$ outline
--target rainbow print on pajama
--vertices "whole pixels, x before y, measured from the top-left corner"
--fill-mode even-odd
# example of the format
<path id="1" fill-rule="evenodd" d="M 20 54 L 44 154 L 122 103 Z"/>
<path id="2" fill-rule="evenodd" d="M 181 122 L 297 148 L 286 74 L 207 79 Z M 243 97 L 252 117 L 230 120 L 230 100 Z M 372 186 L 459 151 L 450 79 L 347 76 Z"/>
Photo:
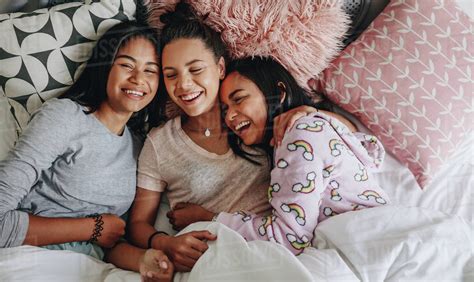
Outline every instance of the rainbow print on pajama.
<path id="1" fill-rule="evenodd" d="M 359 173 L 356 173 L 354 176 L 354 180 L 359 181 L 357 182 L 367 181 L 368 179 L 368 175 L 367 171 L 363 165 L 359 164 Z"/>
<path id="2" fill-rule="evenodd" d="M 305 248 L 310 246 L 310 244 L 309 239 L 305 236 L 303 236 L 300 238 L 293 234 L 288 234 L 290 233 L 286 234 L 287 240 L 291 243 L 292 247 L 296 249 L 297 250 L 302 250 Z"/>
<path id="3" fill-rule="evenodd" d="M 337 190 L 339 189 L 339 183 L 335 180 L 331 180 L 329 184 L 333 189 L 331 189 L 330 195 L 331 195 L 330 199 L 334 201 L 341 201 L 342 199 L 342 198 L 338 192 Z"/>
<path id="4" fill-rule="evenodd" d="M 386 204 L 386 201 L 376 192 L 372 190 L 367 190 L 357 196 L 360 197 L 358 198 L 368 201 L 371 199 L 374 199 L 377 203 L 382 204 Z"/>
<path id="5" fill-rule="evenodd" d="M 331 207 L 325 207 L 323 210 L 323 214 L 328 217 L 337 215 L 339 213 L 337 213 L 330 208 Z"/>
<path id="6" fill-rule="evenodd" d="M 259 227 L 258 231 L 261 236 L 265 236 L 267 233 L 267 229 L 273 222 L 276 218 L 276 216 L 272 215 L 270 215 L 263 218 L 263 224 Z"/>
<path id="7" fill-rule="evenodd" d="M 331 151 L 331 155 L 336 156 L 337 156 L 341 155 L 342 151 L 342 150 L 345 146 L 342 140 L 338 139 L 331 139 L 329 143 L 329 147 Z"/>
<path id="8" fill-rule="evenodd" d="M 252 216 L 248 214 L 243 211 L 239 211 L 234 214 L 236 215 L 240 215 L 243 222 L 245 222 L 251 220 Z"/>
<path id="9" fill-rule="evenodd" d="M 313 149 L 311 145 L 307 142 L 303 140 L 298 140 L 291 143 L 290 142 L 287 146 L 287 149 L 290 151 L 295 151 L 299 148 L 302 148 L 303 150 L 303 156 L 305 160 L 312 161 L 314 158 L 313 153 Z"/>
<path id="10" fill-rule="evenodd" d="M 313 121 L 313 124 L 304 123 L 300 123 L 295 127 L 300 130 L 304 130 L 312 132 L 319 132 L 323 130 L 324 121 Z"/>
<path id="11" fill-rule="evenodd" d="M 273 193 L 277 193 L 280 189 L 281 188 L 279 184 L 278 183 L 274 183 L 276 184 L 273 184 L 269 187 L 268 192 L 268 198 L 270 202 L 272 201 L 273 197 Z"/>
<path id="12" fill-rule="evenodd" d="M 284 168 L 288 167 L 288 162 L 287 162 L 283 159 L 279 159 L 277 162 L 277 167 L 281 169 L 286 169 Z"/>
<path id="13" fill-rule="evenodd" d="M 315 185 L 316 173 L 314 172 L 310 172 L 309 174 L 308 172 L 306 179 L 308 180 L 308 184 L 305 186 L 301 183 L 297 183 L 293 185 L 292 190 L 295 192 L 306 193 L 310 193 L 316 188 Z"/>
<path id="14" fill-rule="evenodd" d="M 323 178 L 328 178 L 330 176 L 334 169 L 334 167 L 335 166 L 331 165 L 323 169 Z"/>
<path id="15" fill-rule="evenodd" d="M 299 205 L 294 203 L 290 204 L 284 204 L 284 202 L 281 206 L 282 211 L 287 213 L 291 213 L 294 212 L 296 216 L 295 217 L 296 222 L 300 225 L 303 226 L 304 226 L 306 221 L 305 218 L 305 212 L 303 208 Z"/>

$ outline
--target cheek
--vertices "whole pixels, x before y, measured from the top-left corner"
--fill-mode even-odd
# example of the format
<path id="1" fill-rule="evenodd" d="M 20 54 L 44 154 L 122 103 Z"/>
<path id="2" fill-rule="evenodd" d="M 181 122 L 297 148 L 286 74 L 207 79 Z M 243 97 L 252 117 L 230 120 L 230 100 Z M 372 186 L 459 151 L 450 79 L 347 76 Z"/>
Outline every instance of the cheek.
<path id="1" fill-rule="evenodd" d="M 174 87 L 174 83 L 170 82 L 172 81 L 166 80 L 164 81 L 165 87 L 168 93 L 173 93 Z"/>
<path id="2" fill-rule="evenodd" d="M 155 93 L 157 92 L 159 85 L 159 80 L 157 79 L 153 79 L 150 84 L 151 91 Z"/>
<path id="3" fill-rule="evenodd" d="M 257 109 L 254 109 L 256 114 L 257 112 L 258 114 L 257 119 L 256 121 L 261 132 L 263 132 L 266 126 L 267 120 L 267 113 L 266 109 L 262 109 L 261 108 Z"/>
<path id="4" fill-rule="evenodd" d="M 116 82 L 115 76 L 110 73 L 108 77 L 107 83 L 106 86 L 107 96 L 110 92 L 111 94 L 115 88 Z"/>
<path id="5" fill-rule="evenodd" d="M 202 78 L 201 83 L 209 92 L 213 92 L 207 94 L 218 94 L 218 92 L 220 84 L 220 80 L 214 76 L 207 76 Z"/>
<path id="6" fill-rule="evenodd" d="M 224 118 L 224 121 L 227 126 L 227 127 L 232 128 L 230 126 L 231 124 L 229 119 L 228 118 L 227 113 Z"/>

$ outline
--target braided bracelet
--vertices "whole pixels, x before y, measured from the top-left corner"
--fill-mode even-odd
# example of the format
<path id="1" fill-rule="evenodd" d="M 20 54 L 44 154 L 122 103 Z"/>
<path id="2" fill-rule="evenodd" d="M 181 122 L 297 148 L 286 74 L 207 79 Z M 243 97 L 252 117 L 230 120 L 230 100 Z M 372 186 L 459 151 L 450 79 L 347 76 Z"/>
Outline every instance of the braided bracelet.
<path id="1" fill-rule="evenodd" d="M 104 222 L 102 219 L 102 215 L 96 213 L 86 216 L 89 218 L 93 218 L 95 222 L 95 225 L 94 230 L 90 238 L 87 242 L 88 243 L 94 243 L 98 241 L 98 239 L 101 235 L 101 231 L 103 230 L 103 226 Z"/>

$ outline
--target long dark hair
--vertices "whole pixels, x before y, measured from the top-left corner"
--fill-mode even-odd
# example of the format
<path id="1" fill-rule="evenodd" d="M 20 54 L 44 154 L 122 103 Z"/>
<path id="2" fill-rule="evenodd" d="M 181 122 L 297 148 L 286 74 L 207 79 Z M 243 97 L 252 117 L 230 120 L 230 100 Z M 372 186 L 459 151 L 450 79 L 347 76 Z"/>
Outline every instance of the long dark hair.
<path id="1" fill-rule="evenodd" d="M 98 41 L 92 52 L 91 58 L 89 59 L 83 72 L 71 88 L 62 95 L 61 98 L 69 98 L 75 101 L 81 105 L 87 107 L 86 114 L 94 113 L 107 98 L 107 83 L 109 74 L 116 55 L 119 49 L 126 44 L 132 39 L 137 38 L 144 38 L 152 42 L 156 49 L 157 54 L 160 54 L 158 34 L 156 30 L 146 25 L 133 22 L 124 22 L 113 27 L 106 32 Z M 147 132 L 146 121 L 150 113 L 157 111 L 158 95 L 155 96 L 151 103 L 140 111 L 133 114 L 127 124 L 130 129 L 135 133 L 143 137 Z M 161 88 L 161 80 L 159 86 Z"/>
<path id="2" fill-rule="evenodd" d="M 278 115 L 302 105 L 307 105 L 320 107 L 319 103 L 315 104 L 310 100 L 308 94 L 299 86 L 294 78 L 281 64 L 270 58 L 262 58 L 256 57 L 237 60 L 230 63 L 227 70 L 227 74 L 236 72 L 250 80 L 256 85 L 263 94 L 265 98 L 267 106 L 267 118 L 264 136 L 262 143 L 250 146 L 263 149 L 272 162 L 273 156 L 273 150 L 270 145 L 270 141 L 273 136 L 273 119 Z M 254 158 L 258 155 L 250 153 L 246 150 L 242 141 L 236 134 L 229 130 L 228 141 L 230 146 L 234 153 L 254 163 L 258 163 Z M 285 99 L 280 103 L 282 89 L 286 94 Z M 327 102 L 323 101 L 321 105 Z"/>

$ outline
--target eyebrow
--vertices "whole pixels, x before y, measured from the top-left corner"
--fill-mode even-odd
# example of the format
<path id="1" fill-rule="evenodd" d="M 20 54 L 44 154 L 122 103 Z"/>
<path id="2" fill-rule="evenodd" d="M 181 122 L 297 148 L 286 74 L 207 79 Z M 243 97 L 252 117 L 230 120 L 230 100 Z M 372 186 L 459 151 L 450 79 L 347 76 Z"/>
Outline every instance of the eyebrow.
<path id="1" fill-rule="evenodd" d="M 193 60 L 185 64 L 185 66 L 188 66 L 193 64 L 197 62 L 203 62 L 203 60 L 196 59 L 194 60 Z M 163 70 L 167 70 L 168 69 L 173 70 L 176 68 L 171 67 L 167 66 L 169 67 L 164 67 Z"/>
<path id="2" fill-rule="evenodd" d="M 116 60 L 120 58 L 125 58 L 130 60 L 134 62 L 136 62 L 138 61 L 134 58 L 128 55 L 120 55 L 116 56 L 115 60 Z M 158 63 L 154 62 L 146 62 L 146 65 L 157 65 L 155 66 L 159 67 Z"/>

